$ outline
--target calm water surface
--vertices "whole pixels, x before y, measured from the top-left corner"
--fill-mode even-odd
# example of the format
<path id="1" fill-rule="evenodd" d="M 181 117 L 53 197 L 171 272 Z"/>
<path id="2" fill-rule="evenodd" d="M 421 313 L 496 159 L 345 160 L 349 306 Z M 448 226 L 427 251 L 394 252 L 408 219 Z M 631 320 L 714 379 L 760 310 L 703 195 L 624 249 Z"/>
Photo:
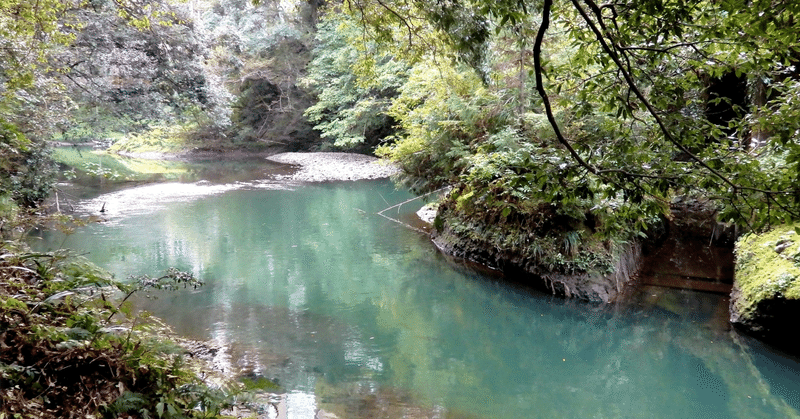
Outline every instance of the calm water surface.
<path id="1" fill-rule="evenodd" d="M 286 391 L 284 401 L 288 418 L 312 418 L 319 408 L 343 418 L 777 418 L 800 417 L 800 364 L 730 332 L 720 320 L 726 301 L 715 295 L 644 288 L 632 303 L 623 306 L 593 305 L 565 301 L 509 285 L 445 260 L 424 236 L 375 214 L 382 209 L 411 197 L 385 181 L 361 182 L 290 186 L 269 183 L 187 184 L 149 186 L 84 202 L 84 207 L 96 210 L 105 201 L 109 222 L 90 225 L 69 236 L 45 235 L 44 247 L 68 247 L 88 253 L 87 257 L 121 277 L 146 273 L 156 274 L 172 266 L 193 272 L 207 283 L 202 289 L 165 295 L 142 305 L 186 335 L 216 341 L 226 348 L 222 357 L 231 367 L 244 368 L 278 381 Z M 401 219 L 419 208 L 413 204 L 390 212 Z"/>

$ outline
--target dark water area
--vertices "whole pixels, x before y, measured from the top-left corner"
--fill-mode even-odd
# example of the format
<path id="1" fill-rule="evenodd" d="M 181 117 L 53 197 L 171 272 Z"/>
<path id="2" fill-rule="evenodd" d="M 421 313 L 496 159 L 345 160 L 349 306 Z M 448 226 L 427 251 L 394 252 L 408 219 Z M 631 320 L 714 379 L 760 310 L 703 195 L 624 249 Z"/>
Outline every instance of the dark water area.
<path id="1" fill-rule="evenodd" d="M 640 274 L 642 283 L 649 285 L 709 292 L 729 295 L 732 287 L 734 272 L 733 244 L 715 242 L 708 239 L 683 235 L 678 232 L 667 237 L 646 253 Z"/>
<path id="2" fill-rule="evenodd" d="M 190 271 L 207 282 L 202 288 L 160 295 L 158 299 L 136 302 L 187 336 L 214 341 L 225 348 L 219 359 L 229 367 L 276 379 L 286 392 L 282 397 L 286 418 L 312 418 L 319 408 L 345 418 L 800 418 L 800 362 L 730 330 L 722 319 L 727 302 L 725 295 L 642 284 L 626 304 L 600 305 L 557 299 L 454 262 L 440 254 L 424 235 L 379 216 L 377 212 L 412 197 L 386 180 L 305 185 L 250 181 L 246 182 L 154 185 L 104 195 L 83 204 L 89 209 L 104 201 L 112 209 L 106 222 L 89 225 L 66 237 L 56 233 L 44 234 L 38 248 L 71 247 L 122 278 L 132 274 L 157 274 L 171 266 Z M 408 221 L 421 202 L 386 213 Z M 137 204 L 136 210 L 114 209 Z"/>

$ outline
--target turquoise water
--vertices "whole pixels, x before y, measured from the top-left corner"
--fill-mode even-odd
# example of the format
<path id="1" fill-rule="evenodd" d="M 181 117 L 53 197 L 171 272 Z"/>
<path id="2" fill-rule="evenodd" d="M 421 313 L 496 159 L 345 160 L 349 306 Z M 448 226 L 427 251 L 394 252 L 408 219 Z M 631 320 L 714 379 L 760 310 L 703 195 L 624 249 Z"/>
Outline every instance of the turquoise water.
<path id="1" fill-rule="evenodd" d="M 229 368 L 242 369 L 277 380 L 287 394 L 282 398 L 287 417 L 312 418 L 319 408 L 346 418 L 800 418 L 800 363 L 727 330 L 724 320 L 725 300 L 718 296 L 645 287 L 626 305 L 594 305 L 556 299 L 475 271 L 445 258 L 421 234 L 375 214 L 381 210 L 412 197 L 386 181 L 290 186 L 266 183 L 226 185 L 151 185 L 125 196 L 107 195 L 84 205 L 89 209 L 106 202 L 108 222 L 89 225 L 69 236 L 46 234 L 43 247 L 72 247 L 120 277 L 145 273 L 156 274 L 172 266 L 195 273 L 207 283 L 201 289 L 182 291 L 138 302 L 185 335 L 216 341 L 225 348 L 219 359 Z M 404 220 L 420 206 L 417 202 L 386 213 Z"/>

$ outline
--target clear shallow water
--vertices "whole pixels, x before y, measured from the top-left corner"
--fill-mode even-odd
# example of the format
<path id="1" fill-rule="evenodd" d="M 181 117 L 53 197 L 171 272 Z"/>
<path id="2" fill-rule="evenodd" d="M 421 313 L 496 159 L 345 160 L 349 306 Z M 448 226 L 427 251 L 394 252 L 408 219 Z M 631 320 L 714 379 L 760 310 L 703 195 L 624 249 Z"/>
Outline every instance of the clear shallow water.
<path id="1" fill-rule="evenodd" d="M 800 417 L 800 364 L 728 331 L 721 320 L 726 302 L 720 296 L 644 287 L 627 306 L 599 306 L 560 300 L 505 283 L 447 261 L 422 235 L 376 215 L 378 211 L 411 197 L 395 190 L 388 180 L 299 186 L 289 189 L 249 185 L 201 194 L 163 194 L 152 210 L 117 214 L 111 222 L 91 225 L 69 236 L 45 235 L 43 247 L 65 246 L 88 253 L 88 258 L 121 276 L 145 273 L 157 274 L 171 266 L 193 272 L 207 282 L 201 290 L 172 293 L 142 304 L 184 334 L 224 343 L 230 364 L 278 380 L 287 393 L 283 400 L 289 418 L 312 418 L 318 408 L 345 418 L 773 418 Z M 405 217 L 419 206 L 405 206 L 397 216 Z"/>

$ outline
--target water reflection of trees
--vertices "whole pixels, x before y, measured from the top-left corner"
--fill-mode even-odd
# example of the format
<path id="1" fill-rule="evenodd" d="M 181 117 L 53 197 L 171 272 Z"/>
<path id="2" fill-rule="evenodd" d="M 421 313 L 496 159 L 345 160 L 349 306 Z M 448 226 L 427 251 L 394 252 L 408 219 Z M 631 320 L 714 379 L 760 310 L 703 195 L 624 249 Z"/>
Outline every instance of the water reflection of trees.
<path id="1" fill-rule="evenodd" d="M 75 238 L 101 264 L 126 273 L 152 272 L 172 266 L 190 270 L 208 281 L 201 291 L 163 296 L 149 307 L 184 333 L 215 339 L 227 347 L 233 367 L 249 369 L 279 381 L 288 389 L 315 393 L 321 405 L 344 418 L 374 412 L 390 417 L 429 417 L 446 413 L 453 417 L 570 417 L 581 411 L 592 417 L 663 417 L 669 411 L 685 416 L 754 417 L 788 417 L 799 413 L 771 390 L 770 381 L 797 378 L 797 365 L 787 360 L 784 372 L 759 370 L 749 346 L 715 325 L 720 299 L 655 291 L 634 296 L 632 304 L 609 307 L 554 299 L 449 265 L 422 236 L 373 215 L 390 204 L 407 198 L 396 194 L 389 183 L 371 182 L 367 186 L 318 185 L 291 191 L 237 191 L 171 207 L 157 215 L 134 217 L 114 227 L 89 227 L 93 233 Z"/>

